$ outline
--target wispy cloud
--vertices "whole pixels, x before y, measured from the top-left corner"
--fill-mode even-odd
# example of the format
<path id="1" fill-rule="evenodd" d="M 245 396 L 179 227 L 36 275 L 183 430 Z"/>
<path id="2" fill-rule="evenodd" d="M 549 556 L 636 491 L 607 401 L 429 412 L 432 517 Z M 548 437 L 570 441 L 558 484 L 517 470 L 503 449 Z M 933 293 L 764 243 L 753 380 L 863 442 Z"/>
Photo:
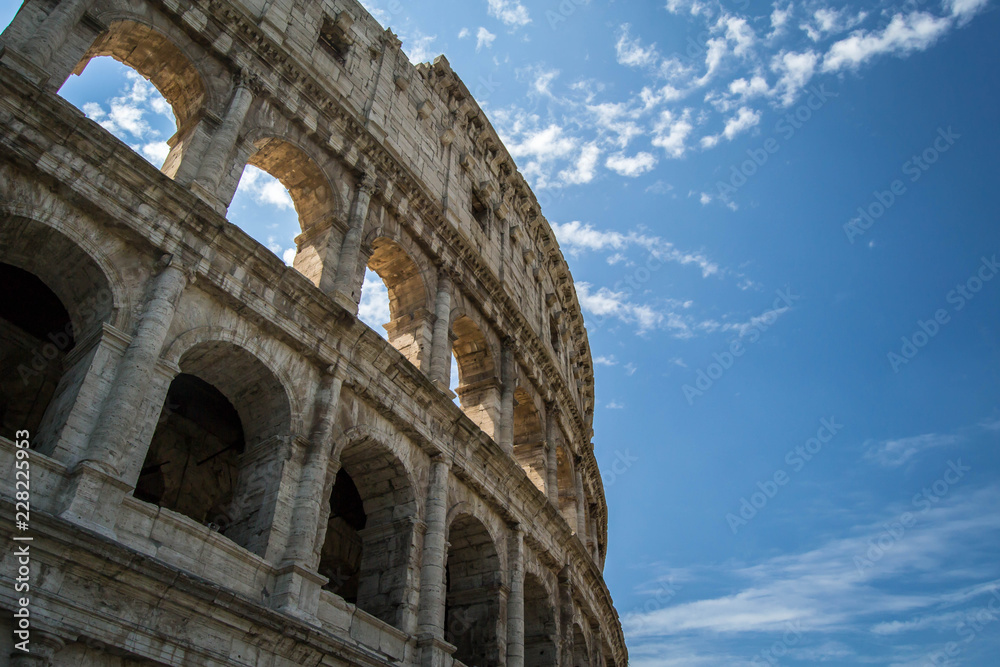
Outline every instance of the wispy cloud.
<path id="1" fill-rule="evenodd" d="M 930 628 L 951 630 L 963 605 L 982 603 L 984 594 L 996 586 L 1000 570 L 992 556 L 992 547 L 1000 529 L 1000 516 L 993 510 L 1000 499 L 1000 488 L 995 486 L 977 489 L 957 487 L 921 513 L 907 505 L 890 505 L 854 524 L 837 536 L 819 540 L 813 547 L 749 563 L 728 563 L 703 567 L 696 582 L 718 591 L 658 608 L 623 615 L 623 625 L 637 665 L 689 664 L 751 664 L 754 655 L 740 655 L 739 647 L 766 645 L 795 626 L 803 639 L 793 644 L 797 660 L 820 662 L 822 653 L 855 664 L 872 660 L 848 655 L 853 652 L 839 641 L 844 633 L 871 632 L 880 636 L 910 633 L 909 641 L 920 641 L 920 631 Z M 908 508 L 920 515 L 913 525 L 887 542 L 879 538 Z M 874 566 L 860 571 L 855 559 L 872 553 L 873 544 L 882 550 Z M 701 662 L 716 654 L 734 654 L 720 662 Z M 675 646 L 661 658 L 658 649 Z M 878 662 L 893 663 L 892 655 Z"/>
<path id="2" fill-rule="evenodd" d="M 769 14 L 759 15 L 738 3 L 723 3 L 718 0 L 668 0 L 666 9 L 689 24 L 689 32 L 699 35 L 674 53 L 653 41 L 648 28 L 632 23 L 621 23 L 609 38 L 617 65 L 637 72 L 641 82 L 632 88 L 586 79 L 559 81 L 557 72 L 543 63 L 532 66 L 528 104 L 490 110 L 492 120 L 527 177 L 537 189 L 585 184 L 599 177 L 602 168 L 624 178 L 634 178 L 656 169 L 660 160 L 684 159 L 695 152 L 712 150 L 725 141 L 734 141 L 765 120 L 765 115 L 792 106 L 820 79 L 860 70 L 878 57 L 902 56 L 929 48 L 954 28 L 968 22 L 988 4 L 988 0 L 944 0 L 942 7 L 916 10 L 902 0 L 880 12 L 823 3 L 774 2 Z M 522 25 L 530 19 L 526 8 L 514 0 L 489 0 L 490 12 L 510 25 Z M 553 151 L 526 149 L 539 137 L 551 137 Z M 606 156 L 602 162 L 579 162 L 598 153 Z"/>
<path id="3" fill-rule="evenodd" d="M 490 48 L 495 40 L 497 35 L 489 32 L 485 27 L 480 27 L 477 32 L 477 39 L 476 52 L 480 51 L 484 48 Z"/>
<path id="4" fill-rule="evenodd" d="M 871 441 L 866 443 L 866 449 L 865 458 L 886 467 L 898 467 L 908 462 L 921 453 L 927 450 L 955 445 L 962 440 L 958 435 L 929 433 L 921 435 L 875 442 Z"/>
<path id="5" fill-rule="evenodd" d="M 659 261 L 696 266 L 700 269 L 704 278 L 720 274 L 720 266 L 703 253 L 680 250 L 672 243 L 658 236 L 645 234 L 637 231 L 625 233 L 608 230 L 598 230 L 590 224 L 577 221 L 564 223 L 551 223 L 561 245 L 573 254 L 585 251 L 622 250 L 631 247 L 641 247 Z"/>
<path id="6" fill-rule="evenodd" d="M 488 8 L 489 14 L 509 26 L 523 26 L 532 22 L 527 8 L 518 0 L 488 0 Z"/>

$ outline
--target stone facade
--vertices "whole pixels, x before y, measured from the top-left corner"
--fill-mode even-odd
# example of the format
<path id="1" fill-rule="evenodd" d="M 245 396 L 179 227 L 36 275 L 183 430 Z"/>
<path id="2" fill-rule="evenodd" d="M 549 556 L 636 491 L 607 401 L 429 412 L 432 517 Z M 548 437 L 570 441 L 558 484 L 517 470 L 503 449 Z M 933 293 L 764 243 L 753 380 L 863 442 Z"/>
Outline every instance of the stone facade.
<path id="1" fill-rule="evenodd" d="M 0 472 L 14 480 L 15 430 L 31 431 L 32 654 L 11 653 L 9 628 L 0 632 L 0 652 L 16 665 L 353 665 L 626 667 L 628 652 L 603 576 L 608 514 L 592 447 L 593 364 L 571 275 L 538 203 L 479 107 L 444 58 L 413 67 L 395 38 L 352 0 L 27 0 L 0 40 L 0 276 L 8 293 L 0 298 Z M 64 82 L 96 56 L 112 56 L 148 78 L 172 105 L 178 123 L 169 156 L 159 171 L 55 94 Z M 292 269 L 225 219 L 226 210 L 247 163 L 271 172 L 291 192 L 302 228 Z M 387 342 L 356 318 L 365 267 L 376 271 L 388 287 L 391 314 Z M 14 609 L 13 482 L 0 489 L 0 607 Z M 452 354 L 459 365 L 458 408 L 448 388 Z"/>

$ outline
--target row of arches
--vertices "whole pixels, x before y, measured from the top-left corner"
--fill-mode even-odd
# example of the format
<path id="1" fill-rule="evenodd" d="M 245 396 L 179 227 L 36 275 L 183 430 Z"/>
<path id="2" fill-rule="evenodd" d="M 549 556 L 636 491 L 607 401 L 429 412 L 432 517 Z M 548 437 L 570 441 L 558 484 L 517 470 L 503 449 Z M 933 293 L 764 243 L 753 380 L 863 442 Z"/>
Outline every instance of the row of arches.
<path id="1" fill-rule="evenodd" d="M 301 229 L 292 265 L 320 287 L 340 269 L 338 251 L 346 234 L 350 211 L 347 205 L 358 185 L 358 177 L 314 155 L 309 142 L 282 125 L 265 101 L 242 102 L 247 108 L 235 115 L 255 118 L 238 124 L 233 148 L 214 146 L 240 102 L 239 81 L 228 91 L 220 81 L 230 81 L 232 77 L 220 76 L 219 65 L 198 57 L 202 51 L 183 34 L 152 15 L 123 17 L 110 10 L 104 17 L 108 26 L 72 65 L 71 72 L 81 75 L 92 58 L 111 57 L 148 79 L 173 109 L 177 133 L 169 140 L 170 150 L 161 171 L 204 194 L 224 208 L 231 200 L 245 164 L 256 167 L 275 177 L 289 191 Z M 389 321 L 384 323 L 387 340 L 415 365 L 430 374 L 438 274 L 430 261 L 380 206 L 363 226 L 371 240 L 362 246 L 364 266 L 379 276 L 388 291 Z M 475 308 L 459 303 L 455 293 L 447 333 L 458 378 L 450 378 L 450 366 L 444 368 L 441 386 L 453 388 L 465 413 L 489 435 L 497 439 L 501 414 L 500 341 L 493 339 Z M 586 513 L 587 500 L 577 501 L 572 459 L 562 442 L 547 445 L 560 448 L 559 493 L 551 493 L 552 476 L 546 473 L 546 431 L 530 387 L 521 384 L 515 394 L 514 455 L 541 492 L 565 498 L 556 502 L 574 529 L 578 527 L 577 513 Z M 204 120 L 206 110 L 224 119 L 217 128 Z M 61 57 L 68 62 L 77 57 L 63 49 Z M 382 235 L 384 223 L 394 233 Z M 360 288 L 360 280 L 352 278 L 351 285 Z"/>
<path id="2" fill-rule="evenodd" d="M 202 335 L 195 331 L 165 345 L 176 372 L 166 380 L 155 423 L 143 430 L 152 432 L 134 481 L 134 498 L 208 526 L 251 552 L 266 556 L 271 546 L 270 524 L 282 477 L 274 467 L 293 443 L 297 409 L 281 372 L 235 336 Z M 60 433 L 73 424 L 74 410 L 87 407 L 75 397 L 86 391 L 94 359 L 95 333 L 118 322 L 128 307 L 101 267 L 71 240 L 43 224 L 9 216 L 0 225 L 0 259 L 0 276 L 21 298 L 0 297 L 0 352 L 4 378 L 27 378 L 35 384 L 0 387 L 0 435 L 11 438 L 15 429 L 29 428 L 40 453 L 64 459 L 56 443 L 67 441 Z M 314 564 L 328 591 L 385 622 L 402 629 L 414 606 L 413 566 L 418 542 L 414 532 L 421 510 L 414 476 L 394 450 L 378 438 L 365 433 L 343 439 L 334 456 L 340 463 L 324 500 L 324 517 Z M 456 647 L 455 658 L 466 665 L 500 665 L 503 658 L 506 569 L 498 537 L 475 514 L 457 512 L 448 523 L 445 577 L 445 640 Z M 533 573 L 525 575 L 525 665 L 552 665 L 559 641 L 554 593 Z M 66 263 L 41 262 L 29 247 L 58 251 Z"/>

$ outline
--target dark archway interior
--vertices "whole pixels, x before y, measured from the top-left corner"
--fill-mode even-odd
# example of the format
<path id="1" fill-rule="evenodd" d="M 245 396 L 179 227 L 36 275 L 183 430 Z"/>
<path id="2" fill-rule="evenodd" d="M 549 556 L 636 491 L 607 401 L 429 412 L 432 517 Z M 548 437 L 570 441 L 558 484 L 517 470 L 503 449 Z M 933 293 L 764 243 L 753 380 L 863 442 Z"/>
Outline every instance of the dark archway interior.
<path id="1" fill-rule="evenodd" d="M 224 530 L 233 520 L 230 508 L 239 468 L 238 459 L 245 446 L 243 426 L 236 410 L 226 397 L 212 385 L 193 375 L 181 373 L 171 383 L 164 406 L 134 493 L 136 498 L 181 513 L 198 522 L 215 524 Z"/>
<path id="2" fill-rule="evenodd" d="M 330 580 L 323 588 L 343 597 L 345 601 L 357 604 L 362 560 L 363 542 L 359 532 L 365 528 L 368 520 L 359 491 L 353 480 L 342 467 L 336 477 L 330 500 L 330 515 L 318 572 Z"/>
<path id="3" fill-rule="evenodd" d="M 0 263 L 0 367 L 0 436 L 12 439 L 18 430 L 26 430 L 33 435 L 37 433 L 46 409 L 53 397 L 64 370 L 63 359 L 75 344 L 74 333 L 69 314 L 59 298 L 37 277 L 29 272 L 5 263 Z"/>

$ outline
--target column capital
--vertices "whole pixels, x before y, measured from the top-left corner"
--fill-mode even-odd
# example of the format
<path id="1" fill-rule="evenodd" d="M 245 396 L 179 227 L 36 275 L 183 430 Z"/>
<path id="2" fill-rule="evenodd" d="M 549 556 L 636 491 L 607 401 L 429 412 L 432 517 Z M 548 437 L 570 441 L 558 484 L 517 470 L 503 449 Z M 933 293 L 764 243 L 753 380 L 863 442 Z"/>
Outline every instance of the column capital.
<path id="1" fill-rule="evenodd" d="M 360 177 L 357 187 L 358 191 L 366 194 L 373 197 L 379 190 L 378 183 L 378 178 L 376 172 L 371 169 L 366 169 Z"/>

